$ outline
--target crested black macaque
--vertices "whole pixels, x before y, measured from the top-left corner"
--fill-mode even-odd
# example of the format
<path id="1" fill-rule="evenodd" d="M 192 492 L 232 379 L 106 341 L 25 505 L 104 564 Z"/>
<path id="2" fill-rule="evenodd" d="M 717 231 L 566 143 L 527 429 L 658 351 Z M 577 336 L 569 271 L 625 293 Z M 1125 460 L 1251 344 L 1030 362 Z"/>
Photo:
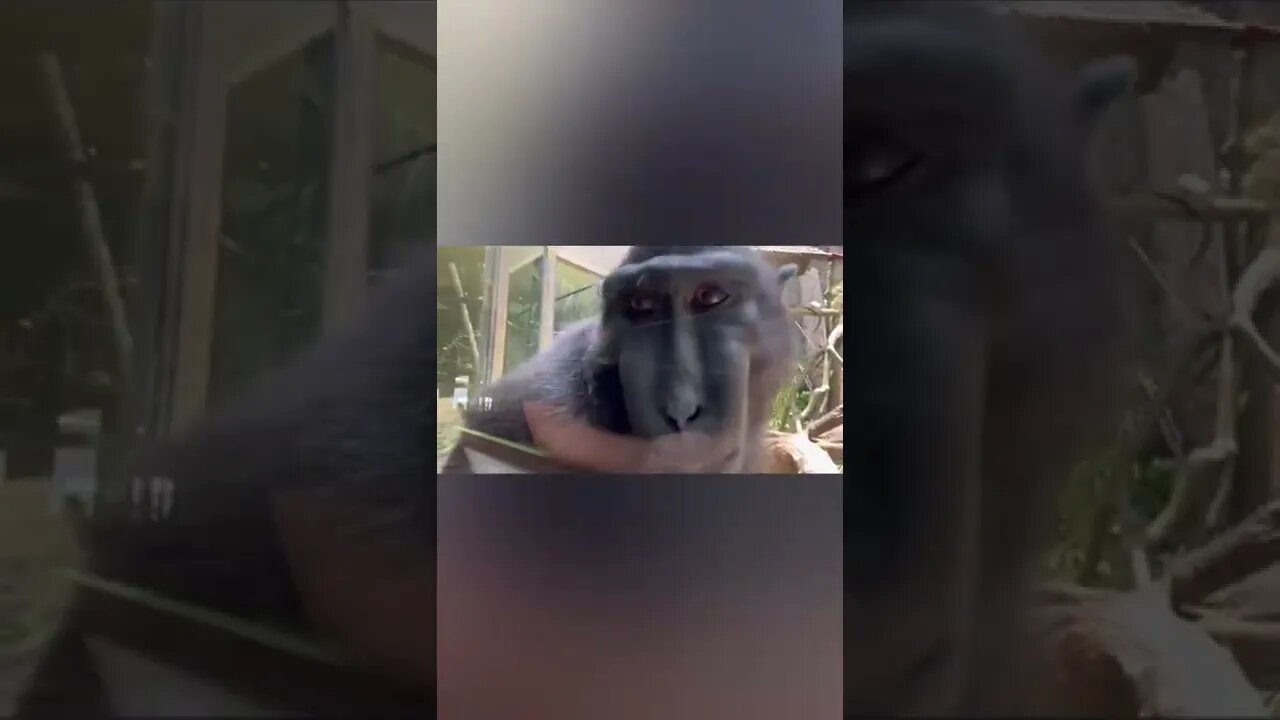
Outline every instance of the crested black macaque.
<path id="1" fill-rule="evenodd" d="M 1113 419 L 1126 353 L 1127 316 L 1114 240 L 1104 231 L 1087 160 L 1091 131 L 1104 110 L 1135 83 L 1135 64 L 1123 58 L 1098 59 L 1074 74 L 1058 67 L 1014 28 L 966 3 L 846 2 L 844 50 L 844 216 L 848 353 L 845 519 L 845 705 L 848 715 L 993 715 L 1044 711 L 1032 646 L 1019 641 L 1020 613 L 1055 481 L 1087 436 Z"/>
<path id="2" fill-rule="evenodd" d="M 435 573 L 434 416 L 435 377 L 423 360 L 436 351 L 435 329 L 411 308 L 431 307 L 434 263 L 418 262 L 399 272 L 373 300 L 363 321 L 329 339 L 294 365 L 271 374 L 238 401 L 149 452 L 138 463 L 141 475 L 174 478 L 176 492 L 171 516 L 163 524 L 99 524 L 90 530 L 90 568 L 95 574 L 290 632 L 348 635 L 343 627 L 317 627 L 314 596 L 349 593 L 361 571 L 368 575 L 357 595 L 383 596 L 392 607 L 345 614 L 360 626 L 365 616 L 396 623 L 398 630 L 362 628 L 378 669 L 396 665 L 395 678 L 383 670 L 328 671 L 236 643 L 234 635 L 84 590 L 19 705 L 25 717 L 203 713 L 276 715 L 288 712 L 348 716 L 381 711 L 430 713 L 435 697 L 421 682 L 434 656 L 429 639 L 407 649 L 385 639 L 430 636 L 431 628 L 406 631 L 416 618 L 432 622 Z M 773 268 L 755 251 L 742 248 L 636 248 L 604 283 L 605 318 L 566 332 L 550 351 L 504 380 L 492 411 L 475 417 L 476 425 L 495 434 L 528 440 L 520 399 L 554 399 L 613 432 L 650 437 L 677 430 L 736 433 L 733 469 L 751 467 L 771 401 L 791 371 L 797 341 L 779 291 L 795 267 Z M 368 562 L 322 557 L 303 568 L 284 540 L 279 498 L 319 492 L 341 506 L 331 534 L 339 546 L 369 544 Z M 114 671 L 121 649 L 151 656 L 151 670 Z M 403 593 L 383 588 L 417 588 L 412 618 L 397 617 Z M 176 683 L 188 688 L 184 698 L 156 690 Z M 417 663 L 416 684 L 398 672 Z M 389 563 L 387 570 L 370 571 L 363 565 Z"/>
<path id="3" fill-rule="evenodd" d="M 367 573 L 365 596 L 388 596 L 387 586 L 417 588 L 413 618 L 397 618 L 399 590 L 384 599 L 394 607 L 344 615 L 363 625 L 363 616 L 398 623 L 400 631 L 365 627 L 354 632 L 380 646 L 364 650 L 381 670 L 328 671 L 235 644 L 232 633 L 167 621 L 164 614 L 84 591 L 19 706 L 21 716 L 97 716 L 186 713 L 193 707 L 210 714 L 301 712 L 349 717 L 369 711 L 430 713 L 435 697 L 421 682 L 435 653 L 386 639 L 429 636 L 432 629 L 402 630 L 420 617 L 431 621 L 435 573 L 434 416 L 435 377 L 426 361 L 436 350 L 435 328 L 413 309 L 431 306 L 434 263 L 418 262 L 400 271 L 373 300 L 362 321 L 327 340 L 300 361 L 260 380 L 255 389 L 141 458 L 140 474 L 173 478 L 176 490 L 172 513 L 165 523 L 98 525 L 88 548 L 93 573 L 296 634 L 314 632 L 316 595 L 351 593 L 353 569 Z M 751 467 L 769 405 L 792 368 L 796 342 L 779 290 L 795 268 L 773 268 L 756 251 L 740 248 L 636 248 L 604 284 L 606 322 L 589 322 L 565 334 L 548 354 L 503 382 L 528 377 L 511 415 L 484 413 L 476 424 L 496 434 L 528 440 L 519 398 L 558 399 L 614 432 L 650 437 L 679 429 L 738 434 L 733 468 Z M 375 548 L 366 557 L 391 569 L 371 573 L 362 561 L 321 559 L 304 568 L 282 542 L 280 497 L 325 492 L 340 507 L 331 535 Z M 154 672 L 113 673 L 110 647 L 102 641 L 119 641 L 159 662 Z M 154 690 L 174 682 L 166 666 L 186 674 L 187 687 L 204 689 L 187 704 Z M 324 630 L 342 636 L 346 629 L 331 620 Z"/>
<path id="4" fill-rule="evenodd" d="M 81 590 L 18 702 L 19 717 L 88 717 L 156 715 L 275 716 L 290 714 L 349 717 L 385 714 L 430 717 L 434 709 L 433 652 L 435 553 L 434 431 L 436 382 L 430 361 L 436 350 L 435 325 L 418 310 L 434 304 L 434 263 L 423 261 L 401 270 L 371 302 L 363 321 L 335 334 L 291 366 L 266 375 L 236 401 L 148 451 L 136 463 L 139 476 L 173 478 L 175 490 L 171 514 L 163 523 L 132 522 L 103 507 L 87 533 L 86 560 L 93 574 L 290 634 L 343 634 L 333 620 L 321 629 L 312 603 L 351 592 L 412 604 L 412 613 L 384 609 L 371 613 L 392 622 L 419 666 L 416 682 L 353 666 L 335 668 L 244 641 L 235 633 L 90 590 Z M 339 547 L 370 547 L 377 564 L 312 555 L 303 568 L 284 542 L 279 503 L 296 492 L 328 494 L 339 509 L 330 529 Z M 117 657 L 133 653 L 147 660 L 122 663 Z M 417 599 L 402 589 L 416 583 Z"/>
<path id="5" fill-rule="evenodd" d="M 781 298 L 782 285 L 797 272 L 793 264 L 774 269 L 754 249 L 735 247 L 633 247 L 602 284 L 603 316 L 579 323 L 558 336 L 553 345 L 480 392 L 480 400 L 464 415 L 467 427 L 519 442 L 532 442 L 522 404 L 536 401 L 564 411 L 589 425 L 618 434 L 651 438 L 682 431 L 701 431 L 710 436 L 731 436 L 727 455 L 714 472 L 750 472 L 761 467 L 761 442 L 773 401 L 794 367 L 799 342 Z M 471 470 L 460 447 L 452 452 L 441 471 L 449 473 Z"/>

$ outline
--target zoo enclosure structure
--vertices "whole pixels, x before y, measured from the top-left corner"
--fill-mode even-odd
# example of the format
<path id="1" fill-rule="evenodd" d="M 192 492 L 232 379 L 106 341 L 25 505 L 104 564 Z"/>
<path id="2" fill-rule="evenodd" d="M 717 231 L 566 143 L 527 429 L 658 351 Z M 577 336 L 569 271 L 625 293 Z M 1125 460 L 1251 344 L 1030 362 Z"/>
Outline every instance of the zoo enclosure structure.
<path id="1" fill-rule="evenodd" d="M 1245 179 L 1257 157 L 1249 151 L 1249 131 L 1280 110 L 1280 26 L 1280 14 L 1273 3 L 1227 2 L 1078 2 L 1046 0 L 1040 2 L 996 1 L 989 4 L 1019 21 L 1074 65 L 1115 54 L 1133 55 L 1141 71 L 1137 91 L 1145 96 L 1158 92 L 1177 56 L 1191 46 L 1202 49 L 1214 71 L 1204 77 L 1206 111 L 1215 171 L 1208 178 L 1185 173 L 1162 187 L 1152 187 L 1145 167 L 1135 187 L 1108 195 L 1108 204 L 1117 219 L 1157 242 L 1156 224 L 1172 222 L 1199 226 L 1196 259 L 1216 248 L 1220 253 L 1219 289 L 1228 306 L 1222 316 L 1210 319 L 1209 339 L 1221 341 L 1221 384 L 1211 453 L 1222 472 L 1221 523 L 1237 523 L 1272 497 L 1280 495 L 1280 465 L 1273 449 L 1278 439 L 1276 382 L 1280 375 L 1280 357 L 1274 352 L 1280 331 L 1275 292 L 1262 298 L 1268 279 L 1276 277 L 1273 254 L 1278 251 L 1275 198 L 1250 197 L 1245 191 Z M 1130 241 L 1166 293 L 1173 294 L 1138 242 Z M 1135 154 L 1147 153 L 1146 126 L 1139 122 Z M 1241 391 L 1250 397 L 1242 408 L 1238 402 Z"/>

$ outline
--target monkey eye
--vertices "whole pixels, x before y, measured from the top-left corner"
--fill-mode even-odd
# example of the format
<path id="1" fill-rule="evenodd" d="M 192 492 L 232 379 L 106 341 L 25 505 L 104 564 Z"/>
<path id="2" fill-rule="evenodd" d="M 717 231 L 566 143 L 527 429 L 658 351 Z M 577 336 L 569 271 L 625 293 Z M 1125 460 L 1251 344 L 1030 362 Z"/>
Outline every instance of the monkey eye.
<path id="1" fill-rule="evenodd" d="M 714 307 L 724 302 L 729 296 L 725 291 L 716 285 L 707 284 L 698 287 L 695 291 L 692 298 L 692 305 L 694 310 L 699 311 L 703 311 Z"/>
<path id="2" fill-rule="evenodd" d="M 658 309 L 658 300 L 656 296 L 650 293 L 644 292 L 635 292 L 629 298 L 628 307 L 631 312 L 638 315 L 645 315 L 654 312 Z"/>
<path id="3" fill-rule="evenodd" d="M 886 189 L 907 177 L 920 165 L 923 157 L 909 146 L 881 132 L 869 131 L 859 134 L 847 141 L 844 153 L 844 182 L 846 195 L 866 195 Z"/>

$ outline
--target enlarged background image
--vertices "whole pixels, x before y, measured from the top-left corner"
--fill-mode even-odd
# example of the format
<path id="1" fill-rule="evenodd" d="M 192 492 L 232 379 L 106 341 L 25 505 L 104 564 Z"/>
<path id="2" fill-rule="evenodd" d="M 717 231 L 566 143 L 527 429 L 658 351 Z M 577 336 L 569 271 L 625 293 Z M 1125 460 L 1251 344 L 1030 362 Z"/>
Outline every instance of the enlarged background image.
<path id="1" fill-rule="evenodd" d="M 561 332 L 575 324 L 602 315 L 601 281 L 621 263 L 631 246 L 502 246 L 438 248 L 437 259 L 437 467 L 441 466 L 457 442 L 464 409 L 482 401 L 483 390 L 552 345 Z M 771 473 L 836 471 L 842 461 L 843 423 L 835 416 L 843 396 L 843 325 L 842 320 L 843 250 L 838 246 L 758 246 L 750 249 L 772 268 L 794 265 L 797 275 L 785 282 L 780 291 L 800 352 L 769 413 Z"/>
<path id="2" fill-rule="evenodd" d="M 436 222 L 436 4 L 432 3 L 228 2 L 7 3 L 0 10 L 0 75 L 6 88 L 0 128 L 0 339 L 0 717 L 10 714 L 57 631 L 75 588 L 49 571 L 86 566 L 85 526 L 164 528 L 174 504 L 175 485 L 162 478 L 135 478 L 129 471 L 130 454 L 233 400 L 264 375 L 293 361 L 360 306 L 414 250 L 434 243 Z M 179 680 L 148 681 L 138 662 L 121 662 L 125 677 L 140 674 L 138 695 L 119 698 L 121 714 L 239 714 L 245 702 L 199 691 Z M 361 62 L 363 77 L 343 69 Z M 335 130 L 350 141 L 334 143 Z"/>

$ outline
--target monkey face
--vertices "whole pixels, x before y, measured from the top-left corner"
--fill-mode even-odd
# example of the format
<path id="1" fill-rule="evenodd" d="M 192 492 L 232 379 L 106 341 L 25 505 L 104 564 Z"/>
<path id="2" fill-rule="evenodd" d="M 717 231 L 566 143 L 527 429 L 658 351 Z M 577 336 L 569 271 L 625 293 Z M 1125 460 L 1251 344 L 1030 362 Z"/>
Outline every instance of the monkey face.
<path id="1" fill-rule="evenodd" d="M 1085 428 L 1101 423 L 1116 365 L 1121 316 L 1113 241 L 1101 230 L 1083 157 L 1096 114 L 1125 89 L 1130 67 L 1110 60 L 1073 78 L 1053 66 L 1009 29 L 961 3 L 846 3 L 844 94 L 844 230 L 846 238 L 846 328 L 856 345 L 845 357 L 855 381 L 846 387 L 846 473 L 846 706 L 857 712 L 963 712 L 997 659 L 1031 558 L 1052 471 L 1061 469 Z"/>
<path id="2" fill-rule="evenodd" d="M 627 414 L 633 433 L 648 438 L 687 430 L 741 437 L 747 431 L 754 399 L 762 397 L 771 402 L 778 389 L 778 380 L 767 379 L 763 388 L 752 363 L 765 361 L 787 368 L 795 348 L 780 297 L 780 284 L 775 271 L 749 250 L 729 248 L 704 250 L 693 255 L 681 251 L 631 258 L 604 281 L 603 340 L 606 354 L 618 367 Z M 764 344 L 779 346 L 770 352 L 761 352 Z"/>

